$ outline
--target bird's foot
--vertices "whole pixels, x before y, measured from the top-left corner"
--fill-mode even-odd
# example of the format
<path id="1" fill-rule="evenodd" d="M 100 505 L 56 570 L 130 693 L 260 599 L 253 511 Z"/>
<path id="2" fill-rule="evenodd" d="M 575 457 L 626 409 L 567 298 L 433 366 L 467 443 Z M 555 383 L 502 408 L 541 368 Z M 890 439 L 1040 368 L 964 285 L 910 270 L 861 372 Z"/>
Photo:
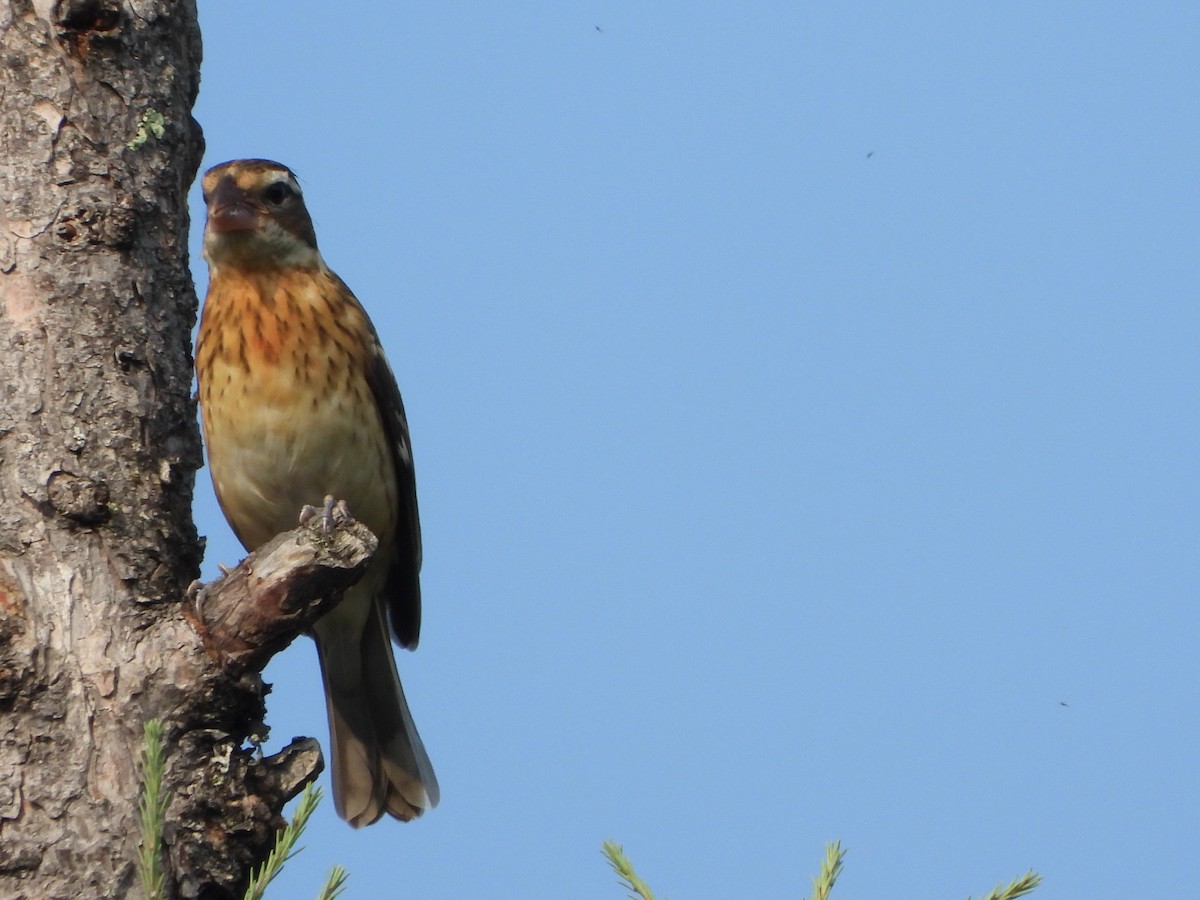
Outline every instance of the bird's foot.
<path id="1" fill-rule="evenodd" d="M 199 620 L 203 622 L 203 617 L 202 613 L 204 596 L 203 590 L 205 585 L 199 580 L 195 578 L 188 586 L 185 593 L 186 600 L 191 603 Z"/>
<path id="2" fill-rule="evenodd" d="M 349 508 L 344 500 L 335 500 L 332 495 L 326 495 L 322 507 L 307 505 L 302 508 L 299 517 L 299 523 L 304 526 L 320 515 L 320 527 L 323 533 L 327 535 L 332 533 L 337 526 L 344 523 L 352 518 Z"/>

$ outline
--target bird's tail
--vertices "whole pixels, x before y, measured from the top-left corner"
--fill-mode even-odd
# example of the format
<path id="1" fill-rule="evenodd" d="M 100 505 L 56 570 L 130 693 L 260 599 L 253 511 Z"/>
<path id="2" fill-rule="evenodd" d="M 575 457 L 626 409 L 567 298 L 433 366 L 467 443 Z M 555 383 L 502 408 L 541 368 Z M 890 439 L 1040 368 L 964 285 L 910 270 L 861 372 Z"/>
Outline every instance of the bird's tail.
<path id="1" fill-rule="evenodd" d="M 336 608 L 317 622 L 314 629 L 325 687 L 331 739 L 330 753 L 335 807 L 339 815 L 356 828 L 376 822 L 385 811 L 403 821 L 411 820 L 438 803 L 439 791 L 436 777 L 410 713 L 395 664 L 383 609 L 370 593 L 352 589 Z"/>

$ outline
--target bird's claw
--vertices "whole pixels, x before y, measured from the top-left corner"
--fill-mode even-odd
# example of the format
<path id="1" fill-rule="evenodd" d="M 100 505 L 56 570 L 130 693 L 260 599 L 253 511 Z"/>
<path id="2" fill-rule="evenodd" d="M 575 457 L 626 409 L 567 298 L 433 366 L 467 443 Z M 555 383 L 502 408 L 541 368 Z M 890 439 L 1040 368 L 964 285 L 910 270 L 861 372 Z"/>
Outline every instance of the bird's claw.
<path id="1" fill-rule="evenodd" d="M 185 597 L 191 603 L 198 621 L 203 622 L 203 609 L 205 597 L 204 584 L 199 580 L 195 579 L 187 587 Z"/>
<path id="2" fill-rule="evenodd" d="M 326 495 L 322 508 L 306 504 L 301 510 L 299 520 L 300 525 L 305 525 L 320 515 L 320 527 L 323 534 L 329 535 L 339 526 L 352 518 L 348 506 L 344 500 L 335 500 L 332 495 Z"/>

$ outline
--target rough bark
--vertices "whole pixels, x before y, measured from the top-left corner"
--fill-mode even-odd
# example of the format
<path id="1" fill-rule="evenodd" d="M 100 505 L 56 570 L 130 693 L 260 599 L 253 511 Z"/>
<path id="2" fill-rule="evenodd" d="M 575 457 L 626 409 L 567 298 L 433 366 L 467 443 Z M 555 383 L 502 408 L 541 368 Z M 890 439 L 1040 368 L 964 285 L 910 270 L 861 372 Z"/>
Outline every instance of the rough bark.
<path id="1" fill-rule="evenodd" d="M 191 387 L 190 334 L 197 306 L 188 271 L 186 191 L 198 167 L 203 139 L 189 113 L 198 87 L 200 43 L 193 0 L 0 0 L 0 492 L 0 898 L 126 897 L 136 895 L 138 762 L 144 721 L 163 719 L 168 751 L 167 781 L 173 796 L 167 826 L 171 897 L 236 897 L 249 870 L 268 850 L 283 802 L 320 768 L 319 751 L 303 741 L 271 760 L 261 760 L 245 742 L 263 718 L 263 687 L 253 666 L 227 664 L 212 636 L 196 626 L 190 584 L 198 572 L 200 547 L 190 514 L 194 474 L 201 460 Z M 303 626 L 303 615 L 274 637 L 276 647 Z"/>
<path id="2" fill-rule="evenodd" d="M 340 600 L 343 590 L 363 576 L 379 543 L 374 535 L 362 524 L 346 518 L 329 531 L 320 520 L 306 528 L 281 534 L 254 552 L 221 580 L 196 592 L 193 619 L 215 660 L 231 675 L 261 671 L 272 656 L 290 644 L 294 637 Z"/>
<path id="3" fill-rule="evenodd" d="M 212 585 L 190 589 L 181 610 L 207 654 L 207 663 L 184 672 L 187 696 L 168 721 L 176 727 L 171 786 L 174 793 L 166 829 L 172 876 L 181 897 L 224 897 L 241 890 L 252 865 L 261 863 L 272 843 L 280 809 L 324 768 L 319 746 L 310 738 L 297 738 L 280 753 L 262 759 L 252 746 L 267 730 L 261 721 L 264 689 L 258 674 L 271 658 L 304 631 L 364 574 L 379 543 L 371 532 L 358 522 L 343 517 L 329 533 L 320 519 L 273 539 Z"/>

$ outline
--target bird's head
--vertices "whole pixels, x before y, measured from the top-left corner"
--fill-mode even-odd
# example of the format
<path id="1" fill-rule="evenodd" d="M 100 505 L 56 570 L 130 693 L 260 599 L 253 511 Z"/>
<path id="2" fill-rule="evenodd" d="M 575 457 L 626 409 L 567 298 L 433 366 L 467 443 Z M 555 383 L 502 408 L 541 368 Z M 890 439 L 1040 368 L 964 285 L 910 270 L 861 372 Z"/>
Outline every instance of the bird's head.
<path id="1" fill-rule="evenodd" d="M 320 261 L 314 228 L 295 175 L 284 165 L 269 160 L 250 159 L 225 162 L 208 170 L 202 178 L 203 197 L 208 211 L 204 237 L 204 256 L 211 266 L 229 265 L 242 268 L 317 267 Z"/>

